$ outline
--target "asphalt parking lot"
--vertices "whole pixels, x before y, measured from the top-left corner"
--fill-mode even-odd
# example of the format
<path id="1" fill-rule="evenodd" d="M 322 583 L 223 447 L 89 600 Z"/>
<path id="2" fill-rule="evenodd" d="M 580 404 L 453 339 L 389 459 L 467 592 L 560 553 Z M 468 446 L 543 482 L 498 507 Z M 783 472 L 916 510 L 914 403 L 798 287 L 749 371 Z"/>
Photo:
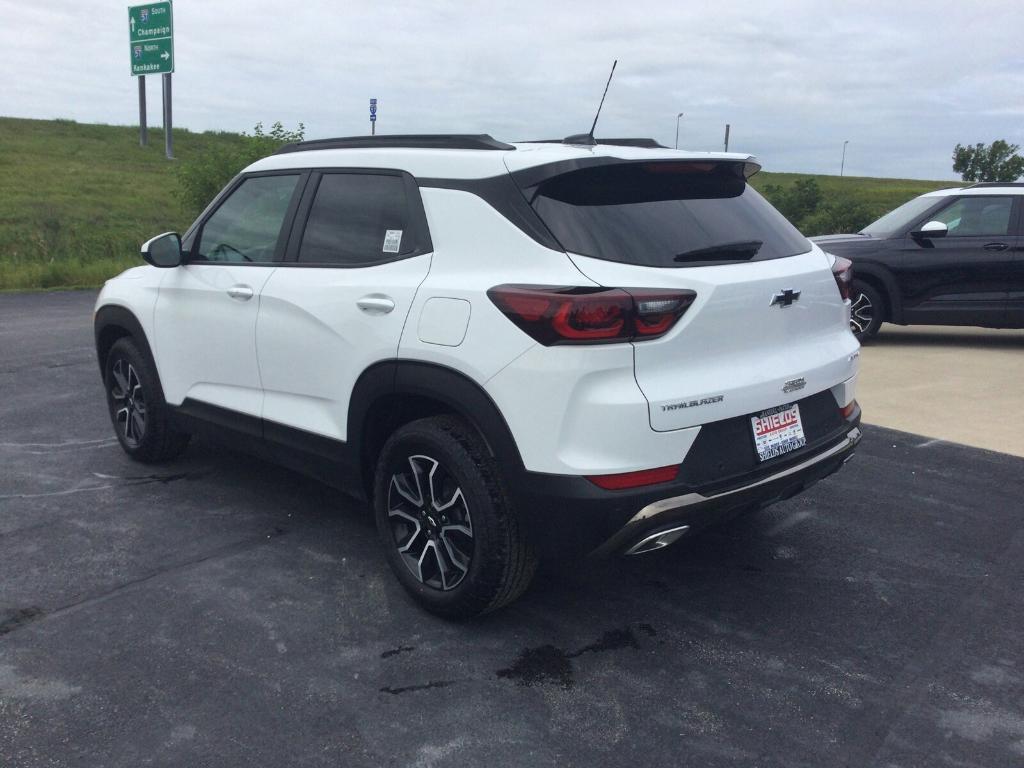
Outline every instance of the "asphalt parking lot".
<path id="1" fill-rule="evenodd" d="M 544 575 L 521 601 L 499 614 L 470 624 L 449 624 L 416 610 L 386 569 L 368 514 L 337 493 L 292 473 L 198 441 L 176 462 L 154 469 L 129 462 L 112 437 L 91 342 L 93 292 L 0 296 L 0 638 L 0 766 L 379 766 L 383 765 L 1004 766 L 1024 764 L 1024 610 L 1019 592 L 1024 579 L 1024 459 L 868 425 L 857 459 L 803 496 L 651 556 Z"/>

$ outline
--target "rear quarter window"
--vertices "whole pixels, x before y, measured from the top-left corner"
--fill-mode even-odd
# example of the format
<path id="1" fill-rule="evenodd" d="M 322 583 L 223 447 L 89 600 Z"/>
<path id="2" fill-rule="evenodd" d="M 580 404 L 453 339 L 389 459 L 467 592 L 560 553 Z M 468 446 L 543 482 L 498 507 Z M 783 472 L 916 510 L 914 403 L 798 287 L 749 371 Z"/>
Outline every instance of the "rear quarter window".
<path id="1" fill-rule="evenodd" d="M 535 211 L 567 251 L 604 260 L 654 267 L 681 267 L 763 260 L 786 257 L 809 251 L 812 245 L 745 180 L 740 163 L 654 161 L 607 164 L 576 170 L 549 178 L 526 192 Z"/>
<path id="2" fill-rule="evenodd" d="M 325 173 L 319 182 L 298 251 L 298 262 L 342 266 L 371 265 L 410 254 L 416 247 L 415 232 L 410 231 L 410 215 L 404 180 L 397 175 L 350 173 Z"/>

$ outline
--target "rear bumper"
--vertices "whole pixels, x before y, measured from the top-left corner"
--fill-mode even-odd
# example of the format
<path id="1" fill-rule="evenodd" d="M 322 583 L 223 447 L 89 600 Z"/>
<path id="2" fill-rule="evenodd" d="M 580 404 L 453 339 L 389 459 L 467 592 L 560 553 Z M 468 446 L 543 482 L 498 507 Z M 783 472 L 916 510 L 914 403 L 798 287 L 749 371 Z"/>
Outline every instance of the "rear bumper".
<path id="1" fill-rule="evenodd" d="M 625 553 L 644 539 L 663 531 L 687 526 L 687 533 L 726 521 L 738 514 L 791 497 L 838 470 L 852 455 L 861 438 L 859 410 L 825 439 L 789 458 L 783 457 L 742 475 L 730 477 L 727 485 L 716 483 L 694 488 L 681 481 L 625 491 L 604 491 L 583 478 L 529 473 L 516 485 L 515 498 L 537 535 L 537 543 L 545 555 L 587 554 L 603 556 Z"/>
<path id="2" fill-rule="evenodd" d="M 791 467 L 732 489 L 707 495 L 693 492 L 661 499 L 644 506 L 620 529 L 593 552 L 598 555 L 608 555 L 623 552 L 630 554 L 640 553 L 631 550 L 638 543 L 665 529 L 688 525 L 691 529 L 727 518 L 730 511 L 741 511 L 748 508 L 764 506 L 793 496 L 836 471 L 852 457 L 854 449 L 861 439 L 862 434 L 859 427 L 853 427 L 839 442 Z"/>

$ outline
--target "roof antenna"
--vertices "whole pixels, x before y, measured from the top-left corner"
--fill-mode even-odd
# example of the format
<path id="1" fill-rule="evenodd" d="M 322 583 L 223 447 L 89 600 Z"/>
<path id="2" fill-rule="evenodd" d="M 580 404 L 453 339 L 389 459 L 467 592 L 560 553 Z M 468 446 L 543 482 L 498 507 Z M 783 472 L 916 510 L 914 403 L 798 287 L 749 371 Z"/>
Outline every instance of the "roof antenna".
<path id="1" fill-rule="evenodd" d="M 562 141 L 566 144 L 573 144 L 596 145 L 596 141 L 594 137 L 594 133 L 598 119 L 610 85 L 617 63 L 617 59 L 614 61 L 596 114 L 589 134 L 581 134 L 570 136 Z"/>

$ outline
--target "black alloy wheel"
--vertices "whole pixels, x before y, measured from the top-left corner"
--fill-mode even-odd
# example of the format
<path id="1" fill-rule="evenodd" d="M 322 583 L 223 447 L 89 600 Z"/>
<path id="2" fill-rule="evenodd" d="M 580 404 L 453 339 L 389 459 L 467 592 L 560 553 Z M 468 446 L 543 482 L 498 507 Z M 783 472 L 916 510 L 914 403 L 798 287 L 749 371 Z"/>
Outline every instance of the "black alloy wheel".
<path id="1" fill-rule="evenodd" d="M 850 327 L 855 336 L 862 341 L 869 339 L 877 333 L 883 321 L 885 314 L 885 306 L 883 298 L 873 286 L 854 280 L 851 293 L 850 320 Z"/>
<path id="2" fill-rule="evenodd" d="M 162 388 L 154 366 L 149 357 L 132 337 L 123 337 L 115 342 L 107 354 L 104 367 L 104 379 L 109 411 L 114 430 L 122 448 L 132 458 L 149 464 L 175 458 L 187 446 L 190 436 L 177 426 L 164 399 Z"/>
<path id="3" fill-rule="evenodd" d="M 373 498 L 378 533 L 390 568 L 408 594 L 424 609 L 446 618 L 463 619 L 493 611 L 513 601 L 529 586 L 538 565 L 532 538 L 509 495 L 503 466 L 491 452 L 474 426 L 459 417 L 446 415 L 417 419 L 398 428 L 386 441 L 377 458 Z"/>
<path id="4" fill-rule="evenodd" d="M 453 476 L 438 460 L 426 455 L 408 456 L 408 465 L 392 474 L 388 489 L 387 514 L 394 543 L 410 573 L 422 584 L 445 591 L 453 589 L 460 584 L 468 572 L 473 555 L 474 544 L 472 520 L 464 494 Z"/>
<path id="5" fill-rule="evenodd" d="M 129 447 L 137 447 L 145 436 L 147 411 L 145 397 L 138 375 L 133 365 L 122 357 L 112 364 L 110 380 L 110 396 L 114 403 L 114 422 L 120 436 Z"/>

